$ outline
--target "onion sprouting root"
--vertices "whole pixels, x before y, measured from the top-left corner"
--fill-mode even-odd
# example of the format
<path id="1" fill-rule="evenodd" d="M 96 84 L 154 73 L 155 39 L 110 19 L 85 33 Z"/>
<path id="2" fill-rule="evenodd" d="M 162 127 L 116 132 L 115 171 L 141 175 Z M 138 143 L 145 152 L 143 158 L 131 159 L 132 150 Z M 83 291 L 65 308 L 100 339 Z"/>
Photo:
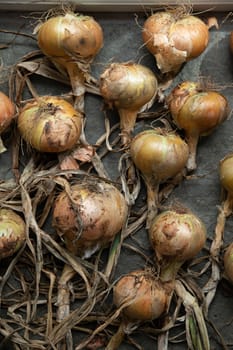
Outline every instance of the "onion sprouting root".
<path id="1" fill-rule="evenodd" d="M 41 152 L 57 153 L 72 149 L 77 143 L 81 134 L 82 126 L 82 114 L 76 111 L 70 103 L 59 97 L 51 96 L 44 96 L 37 99 L 32 102 L 28 102 L 22 109 L 19 114 L 17 122 L 19 131 L 23 139 L 35 149 Z"/>
<path id="2" fill-rule="evenodd" d="M 114 236 L 121 230 L 126 221 L 128 210 L 125 198 L 115 186 L 106 182 L 98 180 L 85 180 L 72 186 L 69 194 L 65 191 L 61 192 L 58 196 L 55 202 L 53 214 L 53 224 L 58 233 L 64 240 L 68 250 L 75 254 L 85 258 L 89 257 L 95 252 L 113 240 Z"/>
<path id="3" fill-rule="evenodd" d="M 149 230 L 149 237 L 157 258 L 161 266 L 161 279 L 164 281 L 174 279 L 179 268 L 184 262 L 193 258 L 201 251 L 206 241 L 206 228 L 203 222 L 197 216 L 187 209 L 183 208 L 173 210 L 166 210 L 155 217 Z"/>
<path id="4" fill-rule="evenodd" d="M 224 277 L 227 278 L 233 285 L 233 243 L 231 243 L 227 248 L 224 254 Z"/>
<path id="5" fill-rule="evenodd" d="M 130 147 L 130 154 L 135 165 L 140 171 L 147 187 L 147 199 L 148 209 L 147 228 L 149 228 L 152 221 L 157 212 L 159 204 L 158 193 L 160 184 L 182 173 L 186 165 L 189 153 L 187 143 L 173 132 L 169 132 L 159 129 L 152 129 L 150 130 L 142 131 L 133 138 Z"/>
<path id="6" fill-rule="evenodd" d="M 158 90 L 158 84 L 157 79 L 153 72 L 148 68 L 140 64 L 132 63 L 113 63 L 104 71 L 100 77 L 100 92 L 106 102 L 110 108 L 115 107 L 118 111 L 120 119 L 120 126 L 122 142 L 123 145 L 127 145 L 130 141 L 132 132 L 134 128 L 137 116 L 141 109 L 151 102 L 156 95 Z"/>
<path id="7" fill-rule="evenodd" d="M 202 88 L 201 83 L 189 81 L 184 81 L 173 89 L 167 99 L 168 107 L 171 113 L 173 119 L 178 128 L 183 129 L 185 133 L 187 143 L 189 144 L 190 153 L 187 165 L 187 169 L 191 171 L 196 169 L 196 156 L 197 144 L 200 136 L 205 136 L 209 134 L 219 125 L 227 119 L 229 112 L 229 105 L 227 99 L 221 94 L 215 91 L 212 91 Z"/>
<path id="8" fill-rule="evenodd" d="M 0 260 L 10 256 L 17 252 L 22 246 L 26 240 L 26 226 L 24 220 L 20 216 L 10 209 L 6 209 L 2 208 L 0 211 Z"/>
<path id="9" fill-rule="evenodd" d="M 209 40 L 209 35 L 208 26 L 200 19 L 198 17 L 187 14 L 177 12 L 173 10 L 174 11 L 159 11 L 148 17 L 144 24 L 142 34 L 143 40 L 147 48 L 154 56 L 158 67 L 162 73 L 167 73 L 172 72 L 177 73 L 183 64 L 184 63 L 199 56 L 207 47 Z"/>
<path id="10" fill-rule="evenodd" d="M 68 12 L 63 15 L 55 16 L 48 19 L 43 23 L 36 27 L 35 32 L 38 33 L 38 44 L 43 53 L 51 60 L 61 73 L 69 76 L 73 92 L 74 95 L 82 98 L 85 92 L 85 82 L 90 80 L 89 72 L 90 68 L 90 64 L 103 46 L 103 32 L 101 26 L 97 23 L 93 17 Z M 79 107 L 83 113 L 83 101 L 81 101 Z"/>
<path id="11" fill-rule="evenodd" d="M 13 103 L 9 98 L 9 97 L 2 92 L 0 90 L 0 135 L 4 132 L 5 132 L 12 122 L 14 118 L 15 114 L 15 107 Z M 6 149 L 2 142 L 1 135 L 0 137 L 0 153 L 1 153 L 7 150 Z"/>

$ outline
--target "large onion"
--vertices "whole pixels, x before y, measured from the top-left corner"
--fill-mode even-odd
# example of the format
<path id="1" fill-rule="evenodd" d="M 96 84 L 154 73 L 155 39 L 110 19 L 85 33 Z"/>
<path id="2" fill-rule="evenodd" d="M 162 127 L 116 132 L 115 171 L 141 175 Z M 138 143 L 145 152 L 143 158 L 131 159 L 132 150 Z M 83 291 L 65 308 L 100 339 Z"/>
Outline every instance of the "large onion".
<path id="1" fill-rule="evenodd" d="M 82 130 L 82 115 L 74 109 L 72 105 L 60 97 L 50 96 L 44 96 L 37 99 L 32 102 L 28 102 L 22 109 L 19 114 L 17 123 L 19 131 L 23 139 L 35 149 L 42 152 L 61 152 L 72 149 L 78 141 Z"/>
<path id="2" fill-rule="evenodd" d="M 107 104 L 111 107 L 115 107 L 118 111 L 120 119 L 120 125 L 122 141 L 122 145 L 127 145 L 130 141 L 132 132 L 136 121 L 137 115 L 141 109 L 147 105 L 155 96 L 157 94 L 158 86 L 157 79 L 153 72 L 148 68 L 140 64 L 132 63 L 113 63 L 100 75 L 100 92 Z"/>
<path id="3" fill-rule="evenodd" d="M 169 133 L 160 129 L 152 129 L 150 130 L 142 131 L 133 138 L 130 147 L 130 152 L 133 162 L 140 171 L 147 187 L 147 195 L 148 211 L 147 228 L 149 227 L 152 220 L 157 213 L 159 203 L 158 194 L 160 184 L 165 182 L 165 181 L 174 177 L 181 173 L 185 167 L 188 157 L 188 145 L 180 137 L 173 132 Z"/>
<path id="4" fill-rule="evenodd" d="M 225 121 L 229 113 L 229 107 L 227 99 L 221 94 L 217 92 L 204 89 L 198 82 L 184 81 L 175 87 L 167 98 L 168 107 L 176 125 L 185 131 L 186 139 L 190 149 L 190 153 L 187 165 L 187 169 L 191 171 L 196 169 L 196 156 L 197 144 L 200 136 L 205 136 L 209 134 L 219 125 Z"/>
<path id="5" fill-rule="evenodd" d="M 50 59 L 63 74 L 68 74 L 70 79 L 74 95 L 80 97 L 80 105 L 76 105 L 83 113 L 83 96 L 85 92 L 85 82 L 89 80 L 89 76 L 90 64 L 103 45 L 103 32 L 101 26 L 97 23 L 93 17 L 76 14 L 72 12 L 68 12 L 61 15 L 52 17 L 48 19 L 43 23 L 36 27 L 35 32 L 38 32 L 38 44 L 43 53 L 50 58 Z"/>
<path id="6" fill-rule="evenodd" d="M 200 55 L 204 51 L 208 44 L 209 38 L 208 26 L 200 19 L 194 16 L 174 11 L 159 11 L 148 17 L 144 24 L 142 34 L 143 40 L 147 48 L 155 57 L 158 68 L 160 69 L 162 73 L 174 72 L 176 73 L 184 63 Z"/>
<path id="7" fill-rule="evenodd" d="M 26 239 L 26 226 L 24 220 L 16 213 L 10 209 L 6 209 L 2 208 L 0 211 L 0 260 L 10 256 L 17 252 L 22 246 Z"/>
<path id="8" fill-rule="evenodd" d="M 231 243 L 227 248 L 224 254 L 224 275 L 233 285 L 233 243 Z"/>
<path id="9" fill-rule="evenodd" d="M 124 197 L 118 189 L 112 184 L 99 180 L 87 181 L 78 183 L 72 186 L 70 194 L 64 191 L 59 194 L 55 202 L 53 214 L 53 224 L 57 232 L 64 240 L 68 250 L 75 254 L 86 258 L 90 257 L 93 253 L 113 240 L 114 236 L 120 231 L 124 224 L 127 216 L 127 205 Z"/>
<path id="10" fill-rule="evenodd" d="M 195 257 L 198 252 L 203 248 L 206 241 L 206 228 L 203 221 L 190 211 L 186 209 L 181 208 L 176 210 L 166 210 L 155 217 L 149 229 L 149 236 L 151 243 L 161 267 L 161 274 L 160 278 L 164 281 L 174 279 L 179 268 L 184 262 Z"/>
<path id="11" fill-rule="evenodd" d="M 8 127 L 9 127 L 13 120 L 15 115 L 15 107 L 13 103 L 9 98 L 7 95 L 0 91 L 0 135 L 5 131 L 6 131 Z M 2 142 L 1 135 L 0 137 L 0 153 L 1 153 L 7 150 L 6 149 Z"/>

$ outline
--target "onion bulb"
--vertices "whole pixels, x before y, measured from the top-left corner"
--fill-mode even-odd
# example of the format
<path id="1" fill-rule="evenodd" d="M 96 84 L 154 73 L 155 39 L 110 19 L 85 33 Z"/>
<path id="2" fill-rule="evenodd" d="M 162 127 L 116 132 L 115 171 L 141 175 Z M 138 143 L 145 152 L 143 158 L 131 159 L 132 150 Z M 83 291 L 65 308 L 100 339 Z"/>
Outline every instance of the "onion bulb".
<path id="1" fill-rule="evenodd" d="M 50 96 L 43 96 L 31 102 L 27 102 L 25 106 L 21 110 L 19 114 L 17 123 L 19 131 L 23 139 L 35 149 L 41 152 L 57 153 L 72 149 L 78 141 L 81 134 L 82 126 L 82 115 L 74 109 L 72 105 L 60 97 Z"/>
<path id="2" fill-rule="evenodd" d="M 159 203 L 158 197 L 159 185 L 181 173 L 185 168 L 188 157 L 188 145 L 180 137 L 173 132 L 167 132 L 160 129 L 152 129 L 143 131 L 136 135 L 132 140 L 130 147 L 130 155 L 135 165 L 140 171 L 147 187 L 147 202 L 148 206 L 147 229 L 157 212 Z"/>
<path id="3" fill-rule="evenodd" d="M 130 141 L 132 132 L 134 128 L 137 116 L 141 109 L 151 102 L 156 95 L 158 90 L 158 84 L 157 79 L 153 72 L 148 68 L 140 64 L 132 63 L 113 63 L 100 75 L 100 93 L 110 108 L 115 107 L 118 111 L 120 119 L 120 125 L 122 144 L 127 146 Z"/>
<path id="4" fill-rule="evenodd" d="M 149 237 L 152 247 L 161 266 L 161 273 L 160 277 L 162 281 L 172 280 L 174 279 L 179 268 L 184 262 L 193 258 L 197 255 L 204 246 L 206 239 L 206 228 L 203 222 L 197 216 L 187 209 L 180 208 L 175 210 L 166 210 L 155 217 L 149 229 Z"/>
<path id="5" fill-rule="evenodd" d="M 199 56 L 207 47 L 209 40 L 209 35 L 208 26 L 199 18 L 188 14 L 180 13 L 173 11 L 159 11 L 148 17 L 143 26 L 142 37 L 147 48 L 155 57 L 157 66 L 162 73 L 167 73 L 172 72 L 177 73 L 183 64 L 184 63 Z"/>
<path id="6" fill-rule="evenodd" d="M 171 113 L 173 119 L 177 127 L 184 130 L 190 153 L 187 165 L 187 169 L 191 171 L 196 169 L 196 158 L 197 144 L 200 136 L 205 136 L 209 134 L 219 125 L 225 121 L 229 113 L 229 105 L 227 99 L 221 94 L 217 92 L 203 89 L 199 83 L 188 81 L 184 81 L 175 87 L 171 92 L 167 99 L 168 107 Z"/>
<path id="7" fill-rule="evenodd" d="M 15 107 L 13 103 L 9 98 L 7 95 L 0 91 L 0 135 L 9 127 L 12 122 L 14 118 L 15 112 Z M 7 150 L 6 149 L 3 144 L 1 137 L 0 138 L 0 153 L 2 153 Z"/>
<path id="8" fill-rule="evenodd" d="M 62 191 L 58 196 L 55 202 L 53 213 L 53 225 L 60 236 L 65 242 L 67 249 L 77 255 L 86 258 L 90 257 L 93 253 L 113 240 L 114 236 L 121 230 L 125 222 L 127 215 L 127 206 L 125 198 L 115 186 L 106 182 L 98 180 L 86 180 L 72 186 L 69 195 L 66 191 Z"/>
<path id="9" fill-rule="evenodd" d="M 35 32 L 38 36 L 38 44 L 42 52 L 51 60 L 61 73 L 68 74 L 74 95 L 77 96 L 83 97 L 85 90 L 85 82 L 89 80 L 89 76 L 90 64 L 103 46 L 103 32 L 101 26 L 97 23 L 93 17 L 76 14 L 72 12 L 67 12 L 67 13 L 49 18 L 46 21 L 35 28 Z"/>
<path id="10" fill-rule="evenodd" d="M 221 184 L 226 191 L 231 195 L 232 198 L 233 194 L 233 153 L 229 153 L 228 155 L 223 158 L 220 162 L 219 171 L 220 176 L 220 180 Z"/>
<path id="11" fill-rule="evenodd" d="M 224 254 L 224 277 L 226 277 L 233 285 L 233 243 L 231 243 L 227 248 Z"/>
<path id="12" fill-rule="evenodd" d="M 0 260 L 7 257 L 11 256 L 15 253 L 21 248 L 24 243 L 26 239 L 26 226 L 24 220 L 20 216 L 10 209 L 6 209 L 2 208 L 0 211 Z"/>

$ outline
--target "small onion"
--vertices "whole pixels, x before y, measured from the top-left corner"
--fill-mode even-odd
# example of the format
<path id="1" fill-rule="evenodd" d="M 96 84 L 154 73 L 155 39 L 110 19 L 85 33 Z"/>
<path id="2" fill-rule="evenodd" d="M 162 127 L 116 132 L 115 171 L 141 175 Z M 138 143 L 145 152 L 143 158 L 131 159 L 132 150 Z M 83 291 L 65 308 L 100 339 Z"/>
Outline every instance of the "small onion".
<path id="1" fill-rule="evenodd" d="M 142 37 L 147 49 L 154 55 L 158 67 L 162 73 L 174 72 L 176 73 L 184 63 L 199 56 L 207 47 L 209 39 L 209 35 L 208 26 L 200 19 L 194 16 L 186 14 L 180 14 L 175 12 L 163 11 L 159 11 L 148 17 L 143 26 Z"/>
<path id="2" fill-rule="evenodd" d="M 26 226 L 24 220 L 20 216 L 10 209 L 6 209 L 2 208 L 0 211 L 0 260 L 7 257 L 11 256 L 19 250 L 22 246 L 26 239 Z"/>
<path id="3" fill-rule="evenodd" d="M 128 304 L 123 308 L 123 312 L 124 316 L 129 320 L 134 321 L 147 321 L 159 318 L 167 309 L 169 303 L 168 296 L 168 292 L 160 281 L 155 279 L 155 277 L 149 272 L 142 270 L 136 270 L 120 278 L 113 290 L 113 295 L 114 303 L 118 309 L 120 307 L 125 303 Z"/>
<path id="4" fill-rule="evenodd" d="M 74 95 L 82 97 L 85 91 L 85 81 L 89 79 L 90 64 L 94 58 L 103 46 L 103 32 L 101 26 L 97 23 L 93 17 L 68 12 L 62 15 L 52 17 L 48 19 L 43 23 L 36 27 L 35 32 L 38 33 L 38 44 L 43 53 L 48 57 L 63 74 L 68 74 Z"/>
<path id="5" fill-rule="evenodd" d="M 232 198 L 233 194 L 233 153 L 231 153 L 226 156 L 220 161 L 220 168 L 219 166 L 220 180 L 221 184 L 226 191 L 231 195 Z"/>
<path id="6" fill-rule="evenodd" d="M 188 81 L 184 81 L 173 89 L 167 99 L 168 107 L 171 113 L 173 119 L 178 128 L 183 129 L 185 133 L 187 143 L 189 144 L 190 153 L 187 165 L 187 169 L 191 171 L 196 169 L 196 156 L 197 144 L 200 136 L 205 136 L 209 134 L 219 125 L 225 121 L 229 113 L 229 105 L 227 99 L 220 93 L 203 89 L 199 83 Z"/>
<path id="7" fill-rule="evenodd" d="M 149 227 L 153 217 L 157 214 L 158 204 L 158 197 L 159 185 L 181 173 L 184 169 L 188 158 L 188 145 L 180 137 L 173 132 L 169 133 L 161 130 L 162 129 L 152 129 L 150 130 L 142 131 L 133 138 L 130 147 L 130 153 L 135 166 L 140 170 L 147 187 L 147 195 L 148 211 L 147 228 Z"/>
<path id="8" fill-rule="evenodd" d="M 77 255 L 87 258 L 99 249 L 112 241 L 114 237 L 122 228 L 127 216 L 127 206 L 125 198 L 115 186 L 106 182 L 97 180 L 85 180 L 72 186 L 70 196 L 64 191 L 59 194 L 55 202 L 53 214 L 53 225 L 58 233 L 64 240 L 68 250 Z"/>
<path id="9" fill-rule="evenodd" d="M 120 125 L 122 140 L 122 144 L 126 145 L 130 142 L 131 134 L 134 128 L 137 116 L 140 110 L 148 104 L 155 96 L 158 90 L 158 84 L 157 79 L 152 71 L 148 68 L 140 64 L 132 63 L 113 63 L 100 75 L 100 92 L 107 104 L 111 107 L 115 107 L 118 111 L 120 119 Z"/>
<path id="10" fill-rule="evenodd" d="M 233 285 L 233 243 L 231 243 L 227 248 L 224 254 L 224 277 L 226 277 Z"/>
<path id="11" fill-rule="evenodd" d="M 161 279 L 164 281 L 175 278 L 177 271 L 184 262 L 193 258 L 203 248 L 206 241 L 206 228 L 203 222 L 193 213 L 186 209 L 181 208 L 176 210 L 166 210 L 155 217 L 149 229 L 149 236 L 151 243 L 161 267 Z"/>
<path id="12" fill-rule="evenodd" d="M 9 127 L 13 120 L 15 115 L 15 107 L 13 103 L 9 98 L 7 95 L 0 91 L 0 135 Z M 2 139 L 0 139 L 0 153 L 1 153 L 7 150 L 6 149 L 3 144 L 2 141 Z"/>
<path id="13" fill-rule="evenodd" d="M 23 139 L 35 149 L 41 152 L 48 152 L 52 153 L 57 152 L 61 152 L 72 149 L 78 141 L 81 134 L 82 126 L 82 115 L 74 109 L 72 105 L 60 97 L 50 96 L 43 96 L 32 102 L 28 102 L 22 109 L 19 114 L 17 123 L 19 131 Z"/>

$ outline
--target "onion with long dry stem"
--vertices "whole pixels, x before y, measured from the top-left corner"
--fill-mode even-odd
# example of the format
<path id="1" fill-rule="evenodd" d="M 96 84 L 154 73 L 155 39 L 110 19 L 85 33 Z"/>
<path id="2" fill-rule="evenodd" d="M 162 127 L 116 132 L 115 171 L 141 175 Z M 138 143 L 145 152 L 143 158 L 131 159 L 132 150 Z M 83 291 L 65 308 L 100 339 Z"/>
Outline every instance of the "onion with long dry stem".
<path id="1" fill-rule="evenodd" d="M 84 95 L 86 90 L 85 85 L 86 81 L 91 81 L 90 70 L 90 64 L 103 46 L 103 32 L 101 27 L 97 21 L 92 17 L 74 13 L 71 11 L 50 18 L 40 24 L 34 29 L 38 36 L 38 44 L 43 53 L 50 59 L 62 74 L 68 75 L 71 83 L 73 93 L 76 97 L 75 108 L 84 113 Z"/>
<path id="2" fill-rule="evenodd" d="M 19 250 L 23 245 L 26 240 L 26 226 L 24 220 L 17 213 L 12 210 L 8 208 L 1 208 L 0 211 L 0 260 L 4 258 L 11 256 Z"/>
<path id="3" fill-rule="evenodd" d="M 163 283 L 153 275 L 151 271 L 143 270 L 135 270 L 125 275 L 118 280 L 113 290 L 113 301 L 117 309 L 122 311 L 121 312 L 122 319 L 118 330 L 110 340 L 105 350 L 117 350 L 126 334 L 130 334 L 140 323 L 157 319 L 167 312 L 170 302 L 174 286 L 170 283 Z"/>
<path id="4" fill-rule="evenodd" d="M 12 122 L 14 118 L 15 114 L 15 108 L 14 104 L 7 95 L 0 91 L 0 135 L 2 135 L 3 132 L 5 132 Z M 2 153 L 7 150 L 6 149 L 3 143 L 1 136 L 0 136 L 0 153 Z"/>
<path id="5" fill-rule="evenodd" d="M 130 62 L 126 63 L 113 63 L 100 75 L 100 92 L 106 103 L 111 107 L 115 107 L 118 111 L 120 119 L 120 125 L 122 144 L 127 146 L 131 139 L 131 134 L 134 128 L 137 116 L 141 109 L 146 107 L 150 102 L 151 104 L 156 95 L 158 90 L 158 84 L 157 79 L 153 72 L 150 69 L 143 65 Z"/>
<path id="6" fill-rule="evenodd" d="M 17 123 L 19 131 L 23 139 L 35 149 L 41 152 L 57 153 L 72 149 L 77 143 L 81 134 L 82 126 L 82 115 L 77 111 L 74 108 L 70 103 L 59 97 L 51 96 L 38 97 L 38 98 L 31 102 L 27 102 L 19 113 Z"/>
<path id="7" fill-rule="evenodd" d="M 147 224 L 147 228 L 149 228 L 152 221 L 158 210 L 159 202 L 159 186 L 169 179 L 178 178 L 185 168 L 188 157 L 188 146 L 181 138 L 173 132 L 168 132 L 161 129 L 152 129 L 150 130 L 142 131 L 133 138 L 130 147 L 130 155 L 135 165 L 141 172 L 147 188 L 147 203 L 148 207 Z"/>
<path id="8" fill-rule="evenodd" d="M 197 146 L 200 136 L 204 136 L 208 135 L 218 126 L 225 121 L 229 113 L 229 105 L 227 99 L 221 93 L 204 88 L 199 82 L 185 81 L 176 86 L 169 95 L 167 99 L 167 104 L 173 119 L 178 128 L 183 129 L 185 133 L 186 140 L 189 146 L 189 158 L 187 164 L 188 171 L 192 171 L 196 169 L 196 158 Z"/>
<path id="9" fill-rule="evenodd" d="M 162 73 L 171 73 L 169 72 L 177 73 L 183 64 L 184 63 L 199 56 L 207 47 L 209 40 L 209 34 L 208 27 L 202 20 L 195 16 L 185 13 L 178 9 L 170 11 L 160 11 L 153 14 L 148 17 L 143 26 L 142 37 L 147 49 L 154 55 L 158 67 Z"/>

